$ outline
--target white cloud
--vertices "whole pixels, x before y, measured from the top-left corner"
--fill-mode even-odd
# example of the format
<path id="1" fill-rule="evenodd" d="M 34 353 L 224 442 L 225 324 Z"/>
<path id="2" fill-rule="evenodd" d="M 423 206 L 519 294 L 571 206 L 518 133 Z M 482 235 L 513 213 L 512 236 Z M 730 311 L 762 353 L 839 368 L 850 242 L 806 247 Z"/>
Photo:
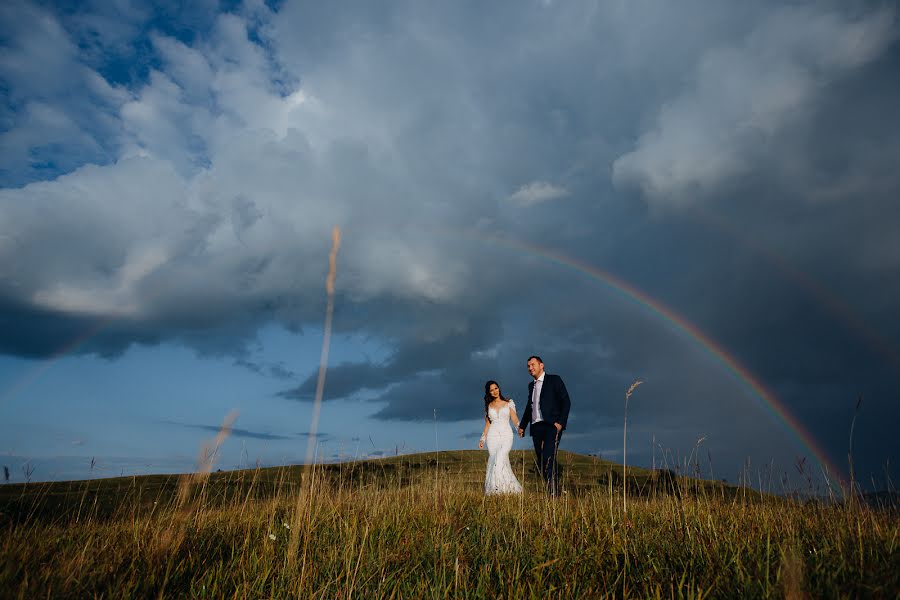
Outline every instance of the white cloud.
<path id="1" fill-rule="evenodd" d="M 879 56 L 897 35 L 893 10 L 885 9 L 855 20 L 830 11 L 819 15 L 814 7 L 791 7 L 778 10 L 764 20 L 739 44 L 712 49 L 703 54 L 687 88 L 660 108 L 653 126 L 641 134 L 634 149 L 618 158 L 613 165 L 613 180 L 618 187 L 637 187 L 653 204 L 680 206 L 707 195 L 723 183 L 752 169 L 758 153 L 770 146 L 790 123 L 814 111 L 819 97 L 827 92 L 828 84 Z"/>
<path id="2" fill-rule="evenodd" d="M 35 294 L 33 300 L 35 305 L 48 309 L 66 313 L 137 317 L 141 317 L 141 301 L 139 285 L 170 258 L 162 247 L 130 248 L 125 262 L 107 282 L 111 287 L 100 287 L 94 284 L 84 286 L 77 283 L 59 283 L 39 289 Z"/>
<path id="3" fill-rule="evenodd" d="M 206 56 L 199 50 L 192 48 L 173 38 L 157 34 L 153 34 L 150 38 L 154 47 L 164 62 L 167 75 L 181 88 L 181 92 L 185 98 L 200 105 L 212 100 L 209 96 L 209 90 L 214 74 L 213 70 Z"/>
<path id="4" fill-rule="evenodd" d="M 0 35 L 5 41 L 0 58 L 0 82 L 7 91 L 0 109 L 4 125 L 0 134 L 0 175 L 3 185 L 21 185 L 51 173 L 66 172 L 86 163 L 104 163 L 110 160 L 110 149 L 118 145 L 120 133 L 115 113 L 128 94 L 111 85 L 81 61 L 80 50 L 55 15 L 27 3 L 13 2 L 0 5 Z"/>
<path id="5" fill-rule="evenodd" d="M 200 314 L 207 322 L 281 303 L 318 314 L 331 226 L 338 225 L 348 230 L 340 265 L 343 292 L 362 300 L 380 295 L 443 302 L 456 298 L 465 274 L 461 260 L 433 247 L 425 250 L 396 239 L 389 243 L 375 237 L 396 223 L 394 215 L 421 202 L 412 194 L 394 194 L 391 172 L 404 166 L 370 133 L 383 130 L 338 107 L 327 107 L 306 89 L 276 90 L 272 61 L 249 39 L 245 22 L 233 15 L 222 16 L 208 39 L 199 39 L 193 47 L 156 33 L 151 40 L 162 57 L 160 68 L 151 72 L 145 85 L 128 94 L 98 83 L 103 78 L 86 68 L 92 86 L 121 105 L 112 112 L 119 130 L 117 159 L 109 165 L 85 165 L 53 180 L 0 190 L 0 250 L 0 269 L 15 286 L 15 298 L 43 309 L 65 313 L 124 316 L 164 324 Z M 36 139 L 52 140 L 47 131 L 60 131 L 55 139 L 76 140 L 87 134 L 54 104 L 35 105 L 32 114 L 42 117 L 42 128 L 31 130 Z M 80 144 L 90 148 L 90 137 Z"/>
<path id="6" fill-rule="evenodd" d="M 0 8 L 0 31 L 4 38 L 4 47 L 0 57 L 0 72 L 11 86 L 10 92 L 15 98 L 36 97 L 47 98 L 67 90 L 76 85 L 81 73 L 77 60 L 77 49 L 54 15 L 38 7 L 22 2 L 4 3 Z M 28 23 L 30 27 L 18 27 L 22 23 Z"/>
<path id="7" fill-rule="evenodd" d="M 568 196 L 569 192 L 565 188 L 543 181 L 534 181 L 524 185 L 509 197 L 510 200 L 524 207 L 531 206 L 543 202 L 562 198 Z"/>

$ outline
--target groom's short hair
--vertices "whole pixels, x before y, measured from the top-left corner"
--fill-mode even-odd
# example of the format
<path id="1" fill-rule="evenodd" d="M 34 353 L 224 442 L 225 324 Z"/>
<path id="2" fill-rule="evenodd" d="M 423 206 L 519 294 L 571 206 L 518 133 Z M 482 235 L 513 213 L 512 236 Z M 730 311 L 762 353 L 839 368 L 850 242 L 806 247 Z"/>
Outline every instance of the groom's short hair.
<path id="1" fill-rule="evenodd" d="M 526 363 L 533 359 L 537 360 L 540 364 L 544 364 L 542 358 L 536 355 L 532 355 L 527 359 Z"/>

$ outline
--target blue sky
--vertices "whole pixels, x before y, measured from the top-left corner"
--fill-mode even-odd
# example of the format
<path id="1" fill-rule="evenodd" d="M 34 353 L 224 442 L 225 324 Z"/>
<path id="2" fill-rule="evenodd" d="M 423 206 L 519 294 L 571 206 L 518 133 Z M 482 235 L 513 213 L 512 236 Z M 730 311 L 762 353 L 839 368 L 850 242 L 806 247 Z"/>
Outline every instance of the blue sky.
<path id="1" fill-rule="evenodd" d="M 574 406 L 563 448 L 620 460 L 624 392 L 637 376 L 645 380 L 629 408 L 630 462 L 647 465 L 688 456 L 702 437 L 706 471 L 734 480 L 747 461 L 778 479 L 811 451 L 766 411 L 749 385 L 658 312 L 561 263 L 574 261 L 610 273 L 694 327 L 767 388 L 835 463 L 845 468 L 849 426 L 857 396 L 864 396 L 853 447 L 862 476 L 882 487 L 896 457 L 900 279 L 899 205 L 900 107 L 898 16 L 892 5 L 879 2 L 627 2 L 368 3 L 238 2 L 122 2 L 6 2 L 0 10 L 0 450 L 14 480 L 76 478 L 191 469 L 203 444 L 233 409 L 239 416 L 220 453 L 220 466 L 293 463 L 305 456 L 325 310 L 325 278 L 332 226 L 342 228 L 331 353 L 319 432 L 326 459 L 475 446 L 479 432 L 483 383 L 495 378 L 515 400 L 527 389 L 526 357 L 537 352 L 568 383 Z"/>

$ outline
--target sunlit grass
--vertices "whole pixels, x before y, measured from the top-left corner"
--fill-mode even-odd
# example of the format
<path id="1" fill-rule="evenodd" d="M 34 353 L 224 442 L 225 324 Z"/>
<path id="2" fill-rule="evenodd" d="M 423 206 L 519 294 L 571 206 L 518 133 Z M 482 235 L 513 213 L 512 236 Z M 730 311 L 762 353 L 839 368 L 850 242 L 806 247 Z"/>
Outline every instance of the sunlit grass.
<path id="1" fill-rule="evenodd" d="M 446 452 L 315 468 L 308 494 L 299 495 L 300 468 L 262 469 L 189 478 L 158 476 L 69 483 L 5 486 L 0 491 L 3 531 L 0 585 L 4 597 L 312 597 L 556 597 L 560 596 L 763 597 L 896 597 L 900 588 L 900 520 L 894 509 L 874 509 L 855 503 L 804 502 L 676 476 L 656 477 L 646 470 L 630 469 L 627 520 L 621 503 L 621 467 L 591 458 L 563 453 L 563 498 L 549 501 L 540 491 L 526 452 L 513 452 L 513 464 L 527 485 L 524 496 L 484 497 L 481 491 L 485 455 L 473 452 Z"/>

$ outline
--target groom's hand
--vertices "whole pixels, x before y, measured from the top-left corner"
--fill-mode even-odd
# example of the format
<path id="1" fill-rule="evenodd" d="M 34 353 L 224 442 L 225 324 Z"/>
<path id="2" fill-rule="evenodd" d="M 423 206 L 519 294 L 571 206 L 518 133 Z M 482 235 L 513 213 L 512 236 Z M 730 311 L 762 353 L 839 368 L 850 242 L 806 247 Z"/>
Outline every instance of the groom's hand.
<path id="1" fill-rule="evenodd" d="M 524 429 L 519 427 L 518 432 L 520 438 L 524 437 Z"/>
<path id="2" fill-rule="evenodd" d="M 558 433 L 562 431 L 563 428 L 561 424 L 557 423 L 554 423 L 554 425 Z"/>

